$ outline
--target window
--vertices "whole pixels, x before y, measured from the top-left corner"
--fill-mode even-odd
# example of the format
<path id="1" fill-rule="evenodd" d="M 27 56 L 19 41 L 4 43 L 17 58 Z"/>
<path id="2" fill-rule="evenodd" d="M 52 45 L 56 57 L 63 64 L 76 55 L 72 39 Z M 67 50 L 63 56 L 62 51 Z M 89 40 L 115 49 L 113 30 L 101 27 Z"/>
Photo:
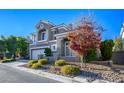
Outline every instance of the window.
<path id="1" fill-rule="evenodd" d="M 69 56 L 70 54 L 70 52 L 68 46 L 68 42 L 65 42 L 65 56 Z"/>
<path id="2" fill-rule="evenodd" d="M 41 37 L 42 40 L 46 40 L 47 39 L 47 35 L 46 32 L 42 32 Z"/>
<path id="3" fill-rule="evenodd" d="M 68 48 L 68 42 L 65 42 L 65 56 L 75 56 L 73 52 L 71 52 L 73 51 Z"/>
<path id="4" fill-rule="evenodd" d="M 57 49 L 57 45 L 55 44 L 53 45 L 51 45 L 51 49 L 52 51 L 56 51 Z"/>
<path id="5" fill-rule="evenodd" d="M 53 46 L 53 50 L 55 50 L 55 46 Z"/>

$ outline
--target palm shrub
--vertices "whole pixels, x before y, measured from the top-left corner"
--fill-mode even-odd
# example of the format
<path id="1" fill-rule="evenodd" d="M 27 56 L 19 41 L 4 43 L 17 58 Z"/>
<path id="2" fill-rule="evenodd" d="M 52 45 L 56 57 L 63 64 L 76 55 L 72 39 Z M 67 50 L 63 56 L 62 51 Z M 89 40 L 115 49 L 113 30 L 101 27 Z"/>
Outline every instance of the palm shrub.
<path id="1" fill-rule="evenodd" d="M 101 53 L 103 60 L 110 60 L 112 56 L 112 50 L 114 45 L 113 40 L 106 40 L 101 42 L 101 46 L 100 51 L 101 49 Z"/>

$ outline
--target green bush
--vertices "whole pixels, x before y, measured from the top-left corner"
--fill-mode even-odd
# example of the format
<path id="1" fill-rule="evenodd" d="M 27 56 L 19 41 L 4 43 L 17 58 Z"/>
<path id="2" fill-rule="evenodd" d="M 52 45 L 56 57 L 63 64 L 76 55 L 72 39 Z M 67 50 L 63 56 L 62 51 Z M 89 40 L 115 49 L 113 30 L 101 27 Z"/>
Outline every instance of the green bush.
<path id="1" fill-rule="evenodd" d="M 45 51 L 44 52 L 46 56 L 51 56 L 52 53 L 50 48 L 45 48 Z"/>
<path id="2" fill-rule="evenodd" d="M 96 60 L 97 56 L 96 51 L 96 49 L 88 49 L 88 51 L 86 57 L 86 62 L 90 62 L 91 61 Z"/>
<path id="3" fill-rule="evenodd" d="M 112 56 L 112 51 L 114 44 L 113 40 L 106 40 L 102 42 L 101 45 L 101 49 L 100 47 L 101 53 L 103 60 L 110 60 Z"/>
<path id="4" fill-rule="evenodd" d="M 6 61 L 11 62 L 11 61 L 15 61 L 16 60 L 12 58 L 10 59 L 6 59 Z"/>
<path id="5" fill-rule="evenodd" d="M 11 62 L 16 60 L 12 58 L 8 59 L 5 59 L 0 61 L 2 63 Z"/>
<path id="6" fill-rule="evenodd" d="M 37 63 L 34 63 L 31 67 L 33 69 L 37 69 L 41 66 Z"/>
<path id="7" fill-rule="evenodd" d="M 76 75 L 80 73 L 80 71 L 79 67 L 78 67 L 71 65 L 66 65 L 61 68 L 61 73 L 67 75 Z"/>
<path id="8" fill-rule="evenodd" d="M 66 60 L 56 60 L 55 62 L 55 66 L 62 66 L 66 64 L 65 61 Z"/>
<path id="9" fill-rule="evenodd" d="M 47 62 L 47 59 L 39 59 L 38 62 L 38 64 L 43 65 L 47 64 L 48 60 Z"/>
<path id="10" fill-rule="evenodd" d="M 39 62 L 36 60 L 29 60 L 27 66 L 30 67 L 35 63 Z"/>

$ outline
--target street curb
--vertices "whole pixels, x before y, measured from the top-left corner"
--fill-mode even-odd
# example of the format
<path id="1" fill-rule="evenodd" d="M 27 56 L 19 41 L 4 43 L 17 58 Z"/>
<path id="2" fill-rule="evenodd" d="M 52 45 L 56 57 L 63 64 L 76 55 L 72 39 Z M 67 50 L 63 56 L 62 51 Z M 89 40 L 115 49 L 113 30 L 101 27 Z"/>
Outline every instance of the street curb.
<path id="1" fill-rule="evenodd" d="M 35 74 L 39 76 L 40 76 L 51 79 L 61 82 L 66 83 L 89 83 L 87 79 L 88 78 L 83 77 L 79 77 L 79 76 L 72 78 L 60 75 L 59 75 L 52 73 L 46 72 L 42 70 L 36 70 L 23 67 L 14 66 L 7 64 L 3 63 L 5 64 L 1 64 L 4 65 L 9 66 L 13 68 L 21 70 L 27 72 Z M 90 83 L 107 83 L 110 81 L 100 80 L 94 80 L 94 81 Z"/>

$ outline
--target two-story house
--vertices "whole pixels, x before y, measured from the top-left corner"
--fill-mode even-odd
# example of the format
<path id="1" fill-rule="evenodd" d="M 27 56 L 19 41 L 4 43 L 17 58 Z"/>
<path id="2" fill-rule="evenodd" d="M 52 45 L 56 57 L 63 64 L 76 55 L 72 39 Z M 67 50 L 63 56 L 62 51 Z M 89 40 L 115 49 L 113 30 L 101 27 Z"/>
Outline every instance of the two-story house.
<path id="1" fill-rule="evenodd" d="M 120 33 L 122 40 L 122 49 L 124 52 L 124 22 L 121 29 L 121 33 Z"/>
<path id="2" fill-rule="evenodd" d="M 31 43 L 29 48 L 30 52 L 30 59 L 38 59 L 38 55 L 43 54 L 44 54 L 44 48 L 51 48 L 53 58 L 54 57 L 57 57 L 55 56 L 60 55 L 60 57 L 62 57 L 66 59 L 73 60 L 75 56 L 72 52 L 68 47 L 68 42 L 66 38 L 67 33 L 72 30 L 72 26 L 70 25 L 60 24 L 62 25 L 55 25 L 47 21 L 43 20 L 42 20 L 37 24 L 36 25 L 36 30 L 35 32 L 31 34 L 32 43 Z"/>

